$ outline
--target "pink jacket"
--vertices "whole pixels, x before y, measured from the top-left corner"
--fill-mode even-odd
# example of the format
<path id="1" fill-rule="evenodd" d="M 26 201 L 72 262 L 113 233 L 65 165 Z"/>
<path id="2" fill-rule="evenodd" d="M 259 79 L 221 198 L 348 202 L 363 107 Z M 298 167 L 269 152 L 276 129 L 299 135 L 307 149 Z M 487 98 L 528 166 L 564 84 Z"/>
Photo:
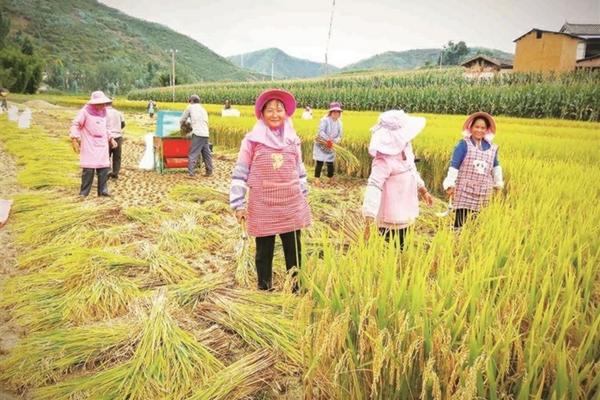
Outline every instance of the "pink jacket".
<path id="1" fill-rule="evenodd" d="M 364 216 L 375 218 L 379 227 L 404 228 L 413 222 L 419 214 L 418 188 L 423 187 L 424 183 L 417 171 L 414 162 L 414 156 L 410 142 L 401 153 L 394 155 L 386 155 L 378 152 L 373 160 L 362 210 Z"/>
<path id="2" fill-rule="evenodd" d="M 109 135 L 107 127 L 106 113 L 96 115 L 92 115 L 91 111 L 87 108 L 90 106 L 84 106 L 73 121 L 70 131 L 70 138 L 77 138 L 81 140 L 80 153 L 80 166 L 83 168 L 105 168 L 110 166 L 109 157 Z"/>

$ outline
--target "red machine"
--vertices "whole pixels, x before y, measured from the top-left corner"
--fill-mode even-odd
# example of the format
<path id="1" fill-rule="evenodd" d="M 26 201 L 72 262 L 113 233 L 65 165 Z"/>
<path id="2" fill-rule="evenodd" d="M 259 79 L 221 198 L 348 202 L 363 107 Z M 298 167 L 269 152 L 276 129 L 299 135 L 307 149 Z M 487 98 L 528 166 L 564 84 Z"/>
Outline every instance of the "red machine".
<path id="1" fill-rule="evenodd" d="M 154 143 L 155 167 L 157 172 L 163 173 L 165 169 L 176 168 L 187 168 L 188 162 L 188 155 L 191 144 L 191 139 L 170 137 L 160 137 L 154 136 Z"/>

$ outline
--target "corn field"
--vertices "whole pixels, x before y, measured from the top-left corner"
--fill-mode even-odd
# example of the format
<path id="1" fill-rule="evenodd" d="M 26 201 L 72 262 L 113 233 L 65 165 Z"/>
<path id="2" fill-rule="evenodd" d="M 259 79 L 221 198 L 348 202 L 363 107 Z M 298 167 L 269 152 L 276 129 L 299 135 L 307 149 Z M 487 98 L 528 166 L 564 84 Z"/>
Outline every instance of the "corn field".
<path id="1" fill-rule="evenodd" d="M 198 85 L 184 85 L 176 88 L 176 101 L 186 101 L 191 93 L 199 94 L 203 103 L 221 104 L 228 99 L 234 104 L 251 105 L 261 91 L 271 87 L 279 87 L 293 92 L 299 104 L 308 104 L 316 108 L 324 108 L 333 100 L 340 101 L 347 110 L 366 110 L 383 111 L 395 108 L 400 108 L 410 112 L 448 114 L 467 114 L 483 109 L 495 115 L 538 118 L 555 118 L 590 121 L 600 121 L 600 72 L 575 72 L 558 74 L 517 73 L 501 74 L 489 79 L 475 79 L 464 77 L 461 70 L 444 70 L 440 71 L 421 71 L 379 75 L 353 76 L 343 76 L 326 79 L 244 83 L 210 83 Z M 130 91 L 129 100 L 146 100 L 151 98 L 160 101 L 172 101 L 171 87 Z"/>
<path id="2" fill-rule="evenodd" d="M 255 279 L 248 257 L 254 242 L 240 243 L 240 229 L 227 209 L 227 193 L 201 184 L 174 186 L 163 200 L 152 206 L 124 207 L 76 200 L 78 162 L 67 141 L 50 136 L 39 124 L 24 132 L 0 115 L 0 149 L 11 154 L 19 166 L 17 180 L 22 192 L 14 196 L 14 210 L 8 225 L 19 251 L 16 273 L 0 280 L 0 309 L 21 331 L 16 347 L 0 357 L 1 386 L 31 399 L 514 399 L 591 399 L 600 397 L 600 207 L 600 123 L 497 117 L 499 154 L 507 186 L 480 215 L 455 233 L 449 217 L 439 218 L 426 206 L 408 236 L 403 253 L 374 235 L 365 243 L 359 209 L 371 159 L 365 150 L 378 113 L 349 111 L 343 113 L 344 139 L 340 144 L 358 158 L 353 187 L 311 188 L 309 198 L 315 222 L 303 235 L 304 260 L 299 274 L 303 291 L 300 296 L 287 295 L 290 285 L 281 255 L 274 258 L 275 279 L 281 292 L 263 293 L 253 290 Z M 424 114 L 428 124 L 415 142 L 419 169 L 429 189 L 438 193 L 465 116 Z M 255 120 L 251 107 L 241 107 L 242 118 L 210 117 L 211 136 L 218 153 L 234 152 Z M 308 165 L 319 118 L 293 121 L 303 141 L 303 156 Z M 218 268 L 211 264 L 216 257 L 224 263 Z"/>

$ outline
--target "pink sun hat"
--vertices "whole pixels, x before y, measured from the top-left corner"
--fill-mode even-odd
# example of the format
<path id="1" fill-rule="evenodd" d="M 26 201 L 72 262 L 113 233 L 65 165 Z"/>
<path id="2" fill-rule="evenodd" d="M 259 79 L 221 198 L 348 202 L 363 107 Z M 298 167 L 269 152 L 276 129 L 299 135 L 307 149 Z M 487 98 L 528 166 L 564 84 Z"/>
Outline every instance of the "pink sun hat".
<path id="1" fill-rule="evenodd" d="M 97 105 L 98 104 L 107 104 L 112 102 L 112 100 L 105 95 L 102 91 L 95 91 L 91 93 L 91 95 L 90 99 L 87 104 Z"/>
<path id="2" fill-rule="evenodd" d="M 271 100 L 276 99 L 282 102 L 284 106 L 287 116 L 290 117 L 294 114 L 296 107 L 296 101 L 294 96 L 290 92 L 280 89 L 268 89 L 261 93 L 258 97 L 255 103 L 255 114 L 258 120 L 262 117 L 262 110 L 264 106 L 267 102 Z"/>
<path id="3" fill-rule="evenodd" d="M 328 113 L 329 114 L 334 111 L 336 111 L 343 112 L 341 104 L 338 102 L 333 102 L 329 104 L 329 108 Z"/>

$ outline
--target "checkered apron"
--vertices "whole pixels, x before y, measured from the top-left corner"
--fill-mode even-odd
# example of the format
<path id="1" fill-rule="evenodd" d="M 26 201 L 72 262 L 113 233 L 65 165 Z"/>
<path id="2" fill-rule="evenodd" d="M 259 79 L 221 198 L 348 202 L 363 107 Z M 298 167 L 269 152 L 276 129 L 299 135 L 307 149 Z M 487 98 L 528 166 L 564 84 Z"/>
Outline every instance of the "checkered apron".
<path id="1" fill-rule="evenodd" d="M 491 148 L 485 151 L 479 149 L 466 137 L 467 149 L 467 153 L 459 169 L 455 193 L 452 206 L 456 209 L 466 209 L 478 211 L 489 202 L 493 187 L 493 177 L 492 172 L 494 159 L 498 148 L 496 144 L 492 144 Z"/>
<path id="2" fill-rule="evenodd" d="M 301 191 L 300 183 L 297 166 L 300 161 L 297 152 L 293 144 L 281 150 L 274 149 L 260 143 L 256 146 L 247 183 L 249 188 L 247 229 L 250 235 L 257 237 L 269 236 L 294 231 L 309 226 L 311 222 L 311 214 L 308 204 Z"/>

